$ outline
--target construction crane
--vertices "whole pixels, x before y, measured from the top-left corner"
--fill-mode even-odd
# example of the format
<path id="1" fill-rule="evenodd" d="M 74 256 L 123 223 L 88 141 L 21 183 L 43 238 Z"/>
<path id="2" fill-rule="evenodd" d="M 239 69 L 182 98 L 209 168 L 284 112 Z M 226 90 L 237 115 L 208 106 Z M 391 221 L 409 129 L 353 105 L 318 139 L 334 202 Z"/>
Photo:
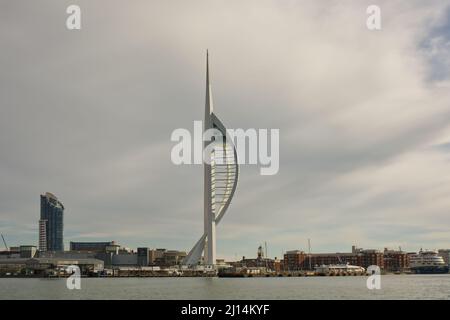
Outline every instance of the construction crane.
<path id="1" fill-rule="evenodd" d="M 4 238 L 3 234 L 1 234 L 2 239 L 5 247 L 8 252 L 9 250 L 9 249 Z"/>

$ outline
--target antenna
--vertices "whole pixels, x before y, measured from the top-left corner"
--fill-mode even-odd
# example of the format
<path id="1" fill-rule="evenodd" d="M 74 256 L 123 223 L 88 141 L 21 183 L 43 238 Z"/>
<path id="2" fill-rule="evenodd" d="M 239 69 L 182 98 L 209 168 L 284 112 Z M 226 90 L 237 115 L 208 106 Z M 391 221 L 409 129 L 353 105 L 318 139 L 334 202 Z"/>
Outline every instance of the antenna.
<path id="1" fill-rule="evenodd" d="M 8 252 L 9 250 L 9 249 L 4 238 L 3 234 L 1 234 L 2 239 L 5 247 Z"/>

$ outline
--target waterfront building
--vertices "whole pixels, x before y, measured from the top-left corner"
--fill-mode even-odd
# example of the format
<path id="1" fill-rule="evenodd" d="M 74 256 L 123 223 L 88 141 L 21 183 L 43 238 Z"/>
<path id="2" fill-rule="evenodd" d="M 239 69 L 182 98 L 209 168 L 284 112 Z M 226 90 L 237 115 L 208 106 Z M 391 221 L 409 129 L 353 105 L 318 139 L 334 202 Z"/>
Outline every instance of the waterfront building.
<path id="1" fill-rule="evenodd" d="M 283 269 L 283 260 L 281 260 L 276 257 L 274 258 L 273 269 L 271 269 L 277 273 L 280 273 Z"/>
<path id="2" fill-rule="evenodd" d="M 366 268 L 371 265 L 376 265 L 383 269 L 384 267 L 383 253 L 377 250 L 366 250 L 353 248 L 352 252 L 342 253 L 313 253 L 309 254 L 304 252 L 305 251 L 297 250 L 288 251 L 284 254 L 283 265 L 285 271 L 314 270 L 314 266 L 348 264 Z"/>
<path id="3" fill-rule="evenodd" d="M 302 251 L 296 250 L 288 251 L 284 256 L 284 263 L 285 271 L 313 270 L 315 266 L 326 265 L 348 264 L 355 265 L 360 265 L 360 260 L 358 254 L 350 253 L 313 253 L 309 254 Z"/>
<path id="4" fill-rule="evenodd" d="M 36 246 L 30 245 L 22 245 L 19 247 L 20 253 L 20 258 L 32 258 L 36 256 L 37 250 Z"/>
<path id="5" fill-rule="evenodd" d="M 164 266 L 168 267 L 182 264 L 183 260 L 185 259 L 187 255 L 186 252 L 182 251 L 174 250 L 166 250 L 163 255 L 162 260 L 162 266 Z"/>
<path id="6" fill-rule="evenodd" d="M 150 264 L 150 249 L 146 247 L 139 247 L 141 248 L 137 248 L 137 264 L 140 266 L 149 266 Z"/>
<path id="7" fill-rule="evenodd" d="M 74 255 L 82 256 L 83 252 L 88 258 L 95 258 L 103 261 L 105 266 L 108 267 L 112 266 L 113 262 L 113 257 L 119 253 L 120 246 L 114 241 L 110 241 L 108 242 L 70 242 L 70 252 Z"/>
<path id="8" fill-rule="evenodd" d="M 206 64 L 206 90 L 205 107 L 204 132 L 213 129 L 219 130 L 222 136 L 220 140 L 204 141 L 203 150 L 209 150 L 210 153 L 206 155 L 211 161 L 204 162 L 204 199 L 203 203 L 204 211 L 204 233 L 191 250 L 183 262 L 183 264 L 190 266 L 198 265 L 201 261 L 202 253 L 204 254 L 203 264 L 211 266 L 216 265 L 216 227 L 223 217 L 230 204 L 237 186 L 238 174 L 239 169 L 238 165 L 236 149 L 231 138 L 226 131 L 225 127 L 213 111 L 213 104 L 211 87 L 209 73 L 209 60 L 207 51 Z"/>
<path id="9" fill-rule="evenodd" d="M 366 273 L 366 272 L 365 268 L 348 264 L 340 264 L 336 265 L 323 265 L 317 266 L 314 268 L 315 274 L 322 276 L 341 275 L 362 275 Z"/>
<path id="10" fill-rule="evenodd" d="M 183 260 L 187 255 L 184 251 L 171 250 L 161 249 L 150 249 L 145 247 L 137 248 L 137 257 L 139 266 L 173 266 L 181 264 Z"/>
<path id="11" fill-rule="evenodd" d="M 114 240 L 109 242 L 70 242 L 70 250 L 73 251 L 86 251 L 91 252 L 102 253 L 111 252 L 117 254 L 120 248 L 120 245 L 116 244 Z"/>
<path id="12" fill-rule="evenodd" d="M 0 276 L 11 275 L 17 275 L 24 274 L 25 272 L 26 266 L 26 262 L 30 259 L 16 257 L 12 258 L 13 257 L 10 257 L 6 259 L 0 259 Z"/>
<path id="13" fill-rule="evenodd" d="M 267 270 L 278 271 L 276 270 L 280 271 L 280 262 L 276 259 L 278 258 L 272 259 L 265 257 L 264 252 L 262 248 L 262 246 L 260 246 L 257 251 L 257 257 L 255 258 L 246 258 L 245 256 L 239 261 L 231 263 L 234 267 L 238 267 L 257 268 L 264 268 Z"/>
<path id="14" fill-rule="evenodd" d="M 10 259 L 15 258 L 13 259 L 20 258 L 20 247 L 9 247 L 9 250 L 4 250 L 0 251 L 0 259 Z"/>
<path id="15" fill-rule="evenodd" d="M 104 267 L 103 261 L 97 259 L 87 258 L 82 258 L 70 259 L 66 257 L 62 258 L 51 257 L 47 258 L 35 258 L 22 258 L 0 259 L 0 276 L 9 274 L 12 275 L 23 275 L 28 274 L 45 276 L 61 271 L 71 265 L 76 265 L 79 267 L 82 274 L 86 274 L 90 272 L 95 272 L 102 271 Z"/>
<path id="16" fill-rule="evenodd" d="M 43 219 L 39 220 L 39 244 L 38 242 L 40 252 L 46 252 L 47 250 L 47 235 L 46 231 L 47 227 L 46 228 L 47 220 L 41 220 Z"/>
<path id="17" fill-rule="evenodd" d="M 71 265 L 75 265 L 79 267 L 82 274 L 86 274 L 90 272 L 96 272 L 104 270 L 104 265 L 103 261 L 96 259 L 89 258 L 87 259 L 78 259 L 56 258 L 34 258 L 30 259 L 27 259 L 26 264 L 27 274 L 47 275 L 55 271 L 61 271 Z"/>
<path id="18" fill-rule="evenodd" d="M 149 251 L 149 265 L 156 266 L 158 261 L 161 261 L 161 259 L 162 259 L 166 250 L 167 249 L 156 248 L 158 249 L 153 249 Z"/>
<path id="19" fill-rule="evenodd" d="M 386 248 L 385 248 L 383 253 L 384 269 L 387 271 L 395 272 L 398 271 L 402 271 L 408 268 L 409 266 L 409 256 L 407 252 L 399 250 L 390 250 Z"/>
<path id="20" fill-rule="evenodd" d="M 88 247 L 86 247 L 85 250 L 74 251 L 46 252 L 39 252 L 39 258 L 48 258 L 71 259 L 97 259 L 103 261 L 105 267 L 111 267 L 113 262 L 112 263 L 113 256 L 119 252 L 112 247 L 110 251 L 109 247 L 105 247 L 104 251 L 99 249 L 92 251 L 87 250 Z M 93 249 L 92 247 L 89 249 Z"/>
<path id="21" fill-rule="evenodd" d="M 360 259 L 357 265 L 366 268 L 372 265 L 374 265 L 378 266 L 382 269 L 384 269 L 384 257 L 382 252 L 378 250 L 374 249 L 369 249 L 367 250 L 361 250 L 358 257 Z"/>
<path id="22" fill-rule="evenodd" d="M 159 266 L 167 267 L 179 265 L 187 255 L 184 251 L 160 249 L 151 249 L 147 247 L 140 247 L 135 250 L 128 248 L 123 248 L 112 240 L 111 242 L 70 242 L 70 251 L 60 252 L 48 252 L 40 253 L 40 257 L 44 258 L 91 259 L 98 259 L 103 261 L 105 267 L 136 267 Z"/>
<path id="23" fill-rule="evenodd" d="M 115 266 L 132 266 L 136 267 L 138 264 L 138 257 L 137 253 L 120 253 L 112 256 L 112 265 Z"/>
<path id="24" fill-rule="evenodd" d="M 319 253 L 315 254 L 311 254 L 307 255 L 306 260 L 307 269 L 310 270 L 314 268 L 314 266 L 321 265 L 332 265 L 347 264 L 361 266 L 365 266 L 361 262 L 360 255 L 352 253 Z M 309 263 L 309 259 L 311 259 L 311 263 Z"/>
<path id="25" fill-rule="evenodd" d="M 47 251 L 63 251 L 64 249 L 63 239 L 64 219 L 64 205 L 58 200 L 56 196 L 48 192 L 40 196 L 41 208 L 39 226 L 39 250 L 44 252 Z"/>
<path id="26" fill-rule="evenodd" d="M 93 259 L 97 257 L 98 253 L 87 251 L 66 251 L 52 252 L 48 251 L 46 252 L 40 252 L 38 253 L 40 254 L 35 257 L 44 258 L 49 258 L 68 259 Z M 102 260 L 104 259 L 99 259 Z"/>
<path id="27" fill-rule="evenodd" d="M 304 262 L 306 258 L 306 256 L 305 252 L 298 250 L 289 250 L 291 251 L 287 251 L 284 255 L 284 261 L 283 266 L 284 264 L 285 271 L 291 271 L 302 270 L 304 266 Z"/>
<path id="28" fill-rule="evenodd" d="M 126 247 L 120 247 L 118 251 L 119 255 L 120 254 L 135 253 L 133 249 Z"/>

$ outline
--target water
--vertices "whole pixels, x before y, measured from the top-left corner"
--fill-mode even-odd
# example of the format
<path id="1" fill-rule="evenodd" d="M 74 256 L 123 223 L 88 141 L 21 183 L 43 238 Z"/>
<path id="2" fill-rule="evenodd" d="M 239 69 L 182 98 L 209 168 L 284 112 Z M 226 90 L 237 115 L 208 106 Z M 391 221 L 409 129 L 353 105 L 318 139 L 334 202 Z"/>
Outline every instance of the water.
<path id="1" fill-rule="evenodd" d="M 81 284 L 81 290 L 68 290 L 66 286 L 66 279 L 34 279 L 0 278 L 0 299 L 150 299 L 300 299 L 450 299 L 450 275 L 445 275 L 391 275 L 381 276 L 381 290 L 368 290 L 366 286 L 366 277 L 328 277 L 256 278 L 83 278 Z"/>

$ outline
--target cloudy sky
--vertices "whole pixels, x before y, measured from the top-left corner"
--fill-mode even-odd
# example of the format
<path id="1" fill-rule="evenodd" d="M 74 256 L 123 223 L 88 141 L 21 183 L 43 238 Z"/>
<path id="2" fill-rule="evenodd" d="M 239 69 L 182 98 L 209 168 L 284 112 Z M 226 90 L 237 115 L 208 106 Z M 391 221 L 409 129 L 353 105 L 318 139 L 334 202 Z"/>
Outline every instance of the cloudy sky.
<path id="1" fill-rule="evenodd" d="M 192 129 L 194 120 L 202 120 L 204 103 L 205 49 L 210 49 L 213 92 L 216 112 L 228 128 L 280 128 L 280 170 L 276 176 L 260 176 L 258 166 L 243 165 L 236 195 L 218 230 L 218 257 L 255 256 L 258 245 L 267 241 L 269 255 L 279 257 L 283 250 L 307 248 L 307 238 L 311 238 L 313 251 L 348 251 L 353 243 L 365 248 L 401 247 L 408 250 L 450 247 L 450 0 L 440 1 L 134 1 L 0 1 L 0 228 L 10 245 L 38 242 L 39 194 L 49 191 L 55 193 L 65 205 L 65 242 L 89 240 L 115 240 L 127 247 L 147 246 L 189 250 L 203 231 L 202 166 L 194 165 L 175 166 L 170 159 L 172 131 L 177 128 Z M 70 31 L 65 28 L 66 9 L 71 3 L 81 6 L 82 30 Z M 368 31 L 366 8 L 372 3 L 381 6 L 382 31 Z"/>

